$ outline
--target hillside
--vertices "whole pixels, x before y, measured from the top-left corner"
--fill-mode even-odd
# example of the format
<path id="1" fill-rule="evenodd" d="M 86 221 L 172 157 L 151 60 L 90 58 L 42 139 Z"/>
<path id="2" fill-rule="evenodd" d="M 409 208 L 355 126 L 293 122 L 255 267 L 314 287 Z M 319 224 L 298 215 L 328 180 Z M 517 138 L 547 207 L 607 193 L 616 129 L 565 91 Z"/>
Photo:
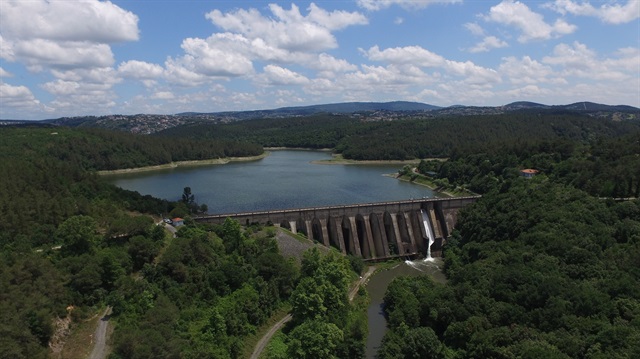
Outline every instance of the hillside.
<path id="1" fill-rule="evenodd" d="M 201 123 L 221 124 L 254 119 L 288 118 L 323 114 L 346 115 L 362 121 L 393 121 L 403 119 L 435 118 L 455 116 L 496 115 L 514 112 L 578 113 L 598 118 L 617 120 L 632 120 L 640 118 L 640 109 L 631 106 L 621 105 L 613 106 L 588 102 L 578 102 L 573 104 L 553 106 L 525 101 L 515 102 L 502 106 L 467 106 L 461 105 L 442 107 L 417 102 L 396 101 L 392 102 L 353 102 L 259 110 L 214 112 L 206 113 L 188 112 L 171 115 L 151 114 L 92 116 L 68 117 L 38 121 L 37 123 L 51 124 L 72 127 L 93 127 L 119 130 L 139 134 L 150 134 L 176 127 Z M 7 121 L 0 121 L 0 126 L 4 123 L 16 123 Z"/>

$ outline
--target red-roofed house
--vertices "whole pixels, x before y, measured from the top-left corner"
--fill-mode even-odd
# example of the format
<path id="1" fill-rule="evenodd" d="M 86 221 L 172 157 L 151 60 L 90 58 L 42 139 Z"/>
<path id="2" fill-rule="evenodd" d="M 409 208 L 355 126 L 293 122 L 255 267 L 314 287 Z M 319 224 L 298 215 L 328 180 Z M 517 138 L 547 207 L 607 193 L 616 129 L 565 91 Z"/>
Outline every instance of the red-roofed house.
<path id="1" fill-rule="evenodd" d="M 535 176 L 540 171 L 533 169 L 524 169 L 520 171 L 522 176 L 526 178 L 531 178 Z"/>
<path id="2" fill-rule="evenodd" d="M 177 217 L 172 219 L 172 224 L 175 228 L 176 227 L 184 225 L 184 219 Z"/>

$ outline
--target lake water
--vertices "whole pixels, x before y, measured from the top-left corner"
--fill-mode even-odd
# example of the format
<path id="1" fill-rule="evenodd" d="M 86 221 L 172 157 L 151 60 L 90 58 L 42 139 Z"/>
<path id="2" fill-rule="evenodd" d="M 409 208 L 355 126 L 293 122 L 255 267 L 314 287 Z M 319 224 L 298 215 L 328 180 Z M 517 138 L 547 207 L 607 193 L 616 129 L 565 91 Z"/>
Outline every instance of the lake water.
<path id="1" fill-rule="evenodd" d="M 300 208 L 400 200 L 435 196 L 433 192 L 425 187 L 401 181 L 384 175 L 396 173 L 403 165 L 333 165 L 315 164 L 311 161 L 331 159 L 329 152 L 283 150 L 272 151 L 270 155 L 260 160 L 248 162 L 234 162 L 223 165 L 215 165 L 195 167 L 182 167 L 171 169 L 109 176 L 106 178 L 119 187 L 170 200 L 180 200 L 184 187 L 190 187 L 197 203 L 207 204 L 209 214 L 219 214 L 295 208 Z"/>

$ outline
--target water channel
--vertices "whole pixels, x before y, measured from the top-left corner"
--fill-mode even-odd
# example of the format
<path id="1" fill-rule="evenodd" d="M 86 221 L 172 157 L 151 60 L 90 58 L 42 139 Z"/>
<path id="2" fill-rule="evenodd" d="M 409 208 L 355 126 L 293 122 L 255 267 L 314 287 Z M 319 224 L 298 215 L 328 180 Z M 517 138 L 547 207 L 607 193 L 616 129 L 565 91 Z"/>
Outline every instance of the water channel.
<path id="1" fill-rule="evenodd" d="M 271 152 L 269 156 L 253 162 L 234 162 L 224 165 L 178 168 L 146 172 L 112 175 L 106 177 L 114 184 L 123 188 L 171 200 L 179 200 L 184 187 L 190 187 L 198 203 L 207 205 L 211 214 L 294 208 L 303 208 L 346 204 L 388 201 L 427 197 L 433 197 L 437 195 L 425 187 L 403 182 L 386 175 L 396 173 L 402 165 L 322 165 L 313 162 L 332 158 L 328 152 L 283 150 Z M 393 278 L 404 275 L 429 275 L 436 281 L 442 282 L 446 279 L 439 269 L 441 262 L 438 258 L 427 261 L 419 260 L 402 262 L 390 269 L 379 271 L 368 280 L 367 287 L 371 300 L 368 311 L 369 333 L 366 350 L 366 358 L 373 358 L 387 329 L 382 310 L 382 303 L 385 292 Z"/>
<path id="2" fill-rule="evenodd" d="M 371 359 L 376 358 L 376 354 L 381 344 L 383 337 L 387 330 L 383 309 L 383 300 L 387 288 L 394 278 L 401 276 L 411 276 L 428 275 L 435 281 L 441 283 L 446 282 L 446 278 L 440 269 L 444 262 L 439 258 L 426 260 L 420 259 L 402 262 L 389 269 L 384 269 L 377 272 L 371 277 L 366 286 L 367 291 L 370 297 L 370 303 L 367 314 L 368 320 L 368 334 L 365 352 L 366 358 Z"/>

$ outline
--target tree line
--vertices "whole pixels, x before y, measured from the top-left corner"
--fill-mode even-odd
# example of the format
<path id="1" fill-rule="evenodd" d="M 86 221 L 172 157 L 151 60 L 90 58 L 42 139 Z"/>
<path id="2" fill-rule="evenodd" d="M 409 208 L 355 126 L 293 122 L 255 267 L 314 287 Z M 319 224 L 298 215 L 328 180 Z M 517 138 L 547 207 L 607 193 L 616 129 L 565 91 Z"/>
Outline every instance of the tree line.
<path id="1" fill-rule="evenodd" d="M 228 124 L 194 124 L 177 127 L 161 132 L 157 136 L 184 137 L 198 139 L 230 139 L 258 144 L 267 147 L 288 147 L 331 148 L 346 158 L 360 160 L 398 160 L 453 156 L 457 153 L 468 153 L 501 150 L 505 144 L 514 147 L 544 140 L 552 141 L 562 139 L 570 141 L 587 142 L 603 138 L 617 137 L 628 133 L 637 132 L 640 127 L 639 121 L 628 120 L 617 122 L 596 118 L 573 112 L 524 111 L 499 115 L 455 116 L 446 117 L 369 122 L 345 115 L 320 114 L 302 117 L 238 121 Z"/>

